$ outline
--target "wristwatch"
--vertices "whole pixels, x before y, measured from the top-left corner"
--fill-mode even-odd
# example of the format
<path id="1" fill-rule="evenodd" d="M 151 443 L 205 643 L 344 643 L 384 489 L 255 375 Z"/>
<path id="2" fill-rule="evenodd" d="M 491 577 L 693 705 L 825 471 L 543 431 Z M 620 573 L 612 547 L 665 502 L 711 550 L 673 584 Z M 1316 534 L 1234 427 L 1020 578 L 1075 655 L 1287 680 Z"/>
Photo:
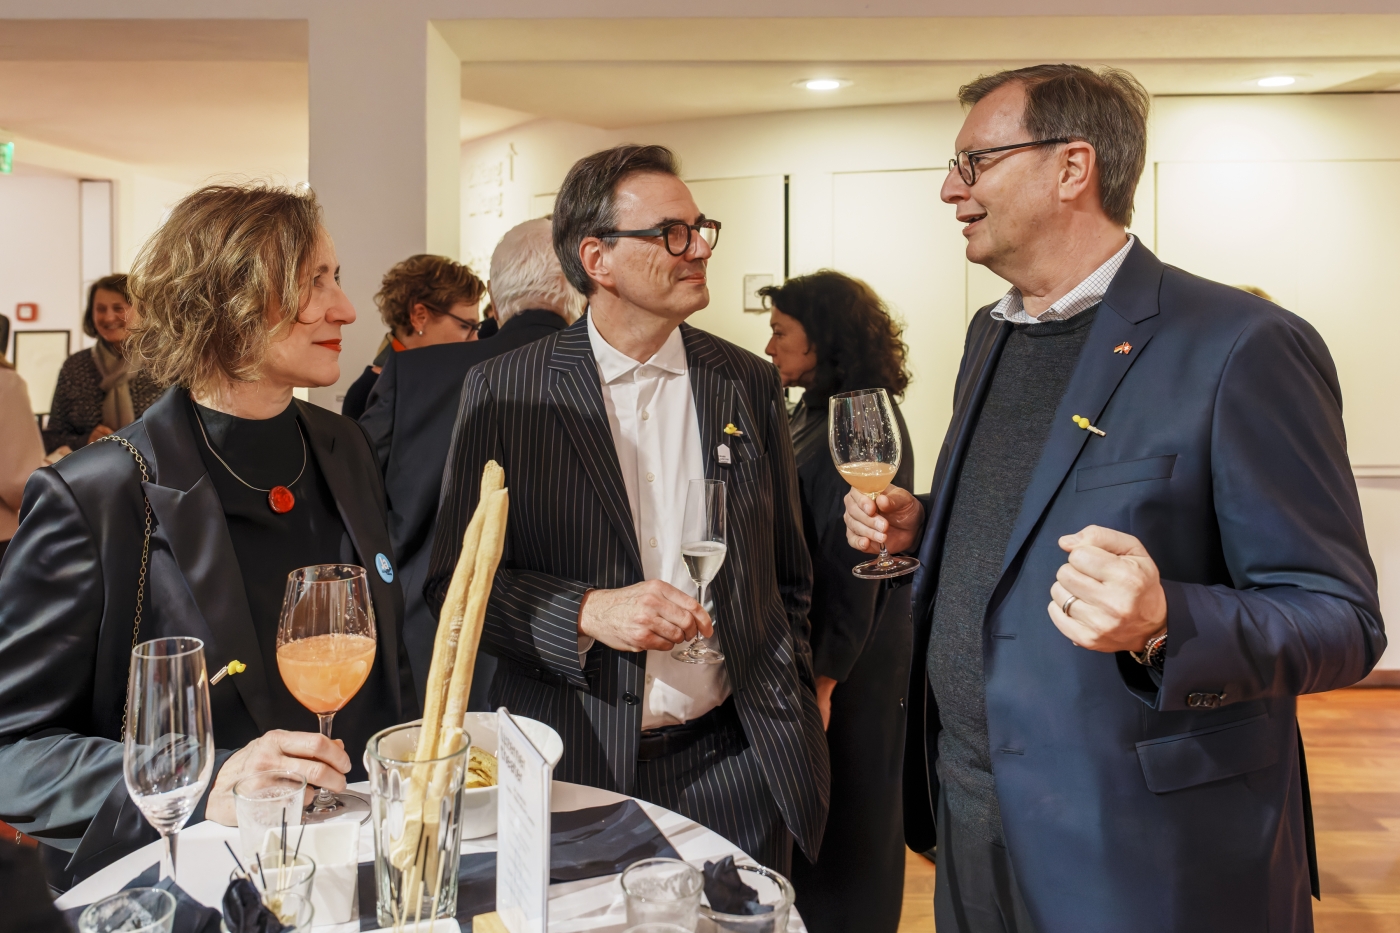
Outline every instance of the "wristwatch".
<path id="1" fill-rule="evenodd" d="M 1139 665 L 1160 668 L 1164 659 L 1168 633 L 1165 628 L 1163 631 L 1149 639 L 1141 652 L 1128 652 Z"/>

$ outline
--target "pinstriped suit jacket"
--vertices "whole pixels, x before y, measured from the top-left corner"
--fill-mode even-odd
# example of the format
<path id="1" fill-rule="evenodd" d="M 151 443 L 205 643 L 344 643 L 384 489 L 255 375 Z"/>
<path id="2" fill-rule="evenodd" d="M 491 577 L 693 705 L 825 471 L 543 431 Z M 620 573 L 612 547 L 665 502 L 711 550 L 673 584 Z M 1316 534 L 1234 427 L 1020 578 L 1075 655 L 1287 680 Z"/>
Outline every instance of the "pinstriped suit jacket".
<path id="1" fill-rule="evenodd" d="M 439 522 L 424 594 L 436 612 L 441 607 L 467 524 L 478 500 L 481 469 L 490 458 L 502 464 L 511 496 L 506 550 L 488 606 L 482 646 L 502 659 L 489 691 L 491 703 L 551 724 L 564 738 L 561 779 L 629 793 L 635 778 L 646 656 L 595 644 L 581 666 L 577 648 L 577 618 L 587 589 L 624 587 L 644 580 L 635 530 L 584 319 L 566 329 L 474 368 L 466 379 L 442 488 Z M 801 531 L 798 480 L 776 372 L 768 362 L 703 331 L 682 324 L 707 476 L 728 481 L 728 558 L 711 587 L 718 630 L 739 715 L 788 826 L 802 850 L 815 859 L 826 819 L 830 782 L 828 752 L 815 699 L 808 622 L 812 569 Z M 728 443 L 732 463 L 720 465 L 715 448 Z M 743 434 L 723 434 L 730 422 Z"/>

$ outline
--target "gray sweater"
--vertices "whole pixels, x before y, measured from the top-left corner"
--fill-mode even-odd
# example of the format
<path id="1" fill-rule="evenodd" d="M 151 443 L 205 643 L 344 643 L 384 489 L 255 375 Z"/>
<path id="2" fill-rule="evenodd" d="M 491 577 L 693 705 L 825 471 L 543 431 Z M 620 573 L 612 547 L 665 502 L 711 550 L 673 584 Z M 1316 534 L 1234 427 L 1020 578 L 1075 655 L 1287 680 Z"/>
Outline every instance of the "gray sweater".
<path id="1" fill-rule="evenodd" d="M 929 681 L 937 699 L 942 728 L 938 741 L 937 772 L 947 800 L 950 817 L 962 830 L 1004 845 L 988 740 L 983 659 L 985 614 L 1025 492 L 1097 311 L 1095 306 L 1065 321 L 1015 325 L 1002 353 L 961 470 L 943 549 L 933 613 L 927 665 Z M 1047 602 L 1052 580 L 1045 580 Z"/>

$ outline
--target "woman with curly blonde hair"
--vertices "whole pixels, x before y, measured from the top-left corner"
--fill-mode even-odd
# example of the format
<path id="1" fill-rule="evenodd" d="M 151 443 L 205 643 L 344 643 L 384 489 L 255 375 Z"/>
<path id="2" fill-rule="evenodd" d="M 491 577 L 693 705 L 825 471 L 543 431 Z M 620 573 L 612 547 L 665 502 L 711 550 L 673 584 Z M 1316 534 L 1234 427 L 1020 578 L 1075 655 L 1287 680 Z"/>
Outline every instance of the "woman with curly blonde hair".
<path id="1" fill-rule="evenodd" d="M 201 638 L 211 672 L 237 658 L 247 669 L 210 688 L 217 771 L 191 818 L 235 822 L 231 786 L 242 774 L 269 769 L 299 770 L 311 784 L 339 791 L 354 778 L 366 740 L 377 730 L 414 717 L 417 705 L 402 648 L 402 595 L 395 577 L 382 482 L 364 434 L 352 421 L 292 397 L 295 388 L 332 385 L 340 376 L 341 329 L 356 315 L 340 285 L 337 257 L 313 194 L 260 185 L 201 188 L 181 201 L 139 255 L 129 283 L 139 321 L 126 351 L 166 391 L 134 423 L 33 475 L 0 581 L 0 795 L 16 828 L 38 839 L 55 878 L 77 880 L 156 836 L 131 814 L 122 775 L 121 733 L 129 654 L 132 641 L 179 635 Z M 367 681 L 336 718 L 337 742 L 317 732 L 317 719 L 284 687 L 276 662 L 277 627 L 286 576 L 296 568 L 325 562 L 367 566 L 377 631 L 377 653 Z"/>

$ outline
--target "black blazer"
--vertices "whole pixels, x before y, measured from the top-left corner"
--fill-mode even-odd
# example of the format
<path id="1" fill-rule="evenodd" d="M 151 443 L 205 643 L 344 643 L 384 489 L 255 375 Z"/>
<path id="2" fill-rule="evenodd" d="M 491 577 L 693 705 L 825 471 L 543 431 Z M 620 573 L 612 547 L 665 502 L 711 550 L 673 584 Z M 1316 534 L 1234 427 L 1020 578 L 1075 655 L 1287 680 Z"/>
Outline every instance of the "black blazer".
<path id="1" fill-rule="evenodd" d="M 502 661 L 489 688 L 490 701 L 550 724 L 562 735 L 565 751 L 555 774 L 560 778 L 630 794 L 635 780 L 646 654 L 621 652 L 596 642 L 580 665 L 576 623 L 583 595 L 590 588 L 619 588 L 643 581 L 639 547 L 584 319 L 568 328 L 475 368 L 467 377 L 443 488 L 442 503 L 425 596 L 440 608 L 478 495 L 481 470 L 490 458 L 502 464 L 511 498 L 506 550 L 487 609 L 483 644 Z M 728 483 L 729 554 L 710 591 L 737 709 L 788 827 L 804 851 L 816 857 L 829 801 L 829 759 L 813 687 L 808 618 L 812 566 L 802 539 L 797 475 L 776 371 L 767 361 L 694 327 L 682 326 L 707 475 Z M 718 463 L 717 447 L 725 442 L 732 451 L 731 464 Z M 732 437 L 722 432 L 729 422 L 743 433 Z"/>
<path id="2" fill-rule="evenodd" d="M 1295 697 L 1351 685 L 1373 668 L 1386 643 L 1356 488 L 1347 456 L 1337 373 L 1324 343 L 1310 324 L 1269 302 L 1164 265 L 1139 242 L 1133 247 L 1101 305 L 1023 500 L 987 610 L 984 641 L 987 719 L 994 774 L 1008 849 L 1038 930 L 1119 931 L 1311 931 L 1311 829 Z M 1093 523 L 1137 536 L 1159 567 L 1168 603 L 1169 636 L 1164 674 L 1153 676 L 1129 657 L 1077 649 L 1046 616 L 1050 587 L 1065 557 L 1056 539 Z M 914 588 L 915 647 L 911 703 L 906 758 L 906 836 L 918 852 L 933 844 L 937 707 L 926 690 L 925 660 L 943 542 L 963 459 L 1010 327 L 981 309 L 969 327 L 949 429 L 937 464 Z M 1077 427 L 1071 416 L 1082 414 L 1107 433 L 1101 438 Z"/>
<path id="3" fill-rule="evenodd" d="M 422 588 L 427 573 L 440 489 L 464 379 L 473 366 L 561 330 L 566 321 L 553 311 L 535 309 L 518 312 L 489 340 L 437 345 L 389 354 L 360 422 L 369 437 L 383 475 L 387 494 L 389 528 L 405 592 L 405 637 L 419 692 L 425 688 L 438 615 L 423 599 Z"/>
<path id="4" fill-rule="evenodd" d="M 96 443 L 32 475 L 25 490 L 20 526 L 0 568 L 0 818 L 42 841 L 74 853 L 68 869 L 78 879 L 157 837 L 130 801 L 122 775 L 121 732 L 144 523 L 143 488 L 155 517 L 140 639 L 180 635 L 202 638 L 210 673 L 236 657 L 248 668 L 209 690 L 217 749 L 236 750 L 271 729 L 304 726 L 308 713 L 284 690 L 269 689 L 281 675 L 261 668 L 262 658 L 221 504 L 206 471 L 187 415 L 184 389 L 170 390 L 121 434 L 141 451 L 152 473 L 144 484 L 132 453 L 114 441 Z M 313 454 L 335 498 L 348 533 L 343 556 L 367 567 L 378 631 L 376 662 L 368 681 L 336 719 L 335 728 L 358 771 L 365 741 L 377 730 L 416 717 L 417 707 L 401 645 L 402 596 L 398 582 L 386 583 L 374 569 L 375 554 L 391 554 L 380 475 L 362 431 L 350 420 L 296 400 Z"/>

